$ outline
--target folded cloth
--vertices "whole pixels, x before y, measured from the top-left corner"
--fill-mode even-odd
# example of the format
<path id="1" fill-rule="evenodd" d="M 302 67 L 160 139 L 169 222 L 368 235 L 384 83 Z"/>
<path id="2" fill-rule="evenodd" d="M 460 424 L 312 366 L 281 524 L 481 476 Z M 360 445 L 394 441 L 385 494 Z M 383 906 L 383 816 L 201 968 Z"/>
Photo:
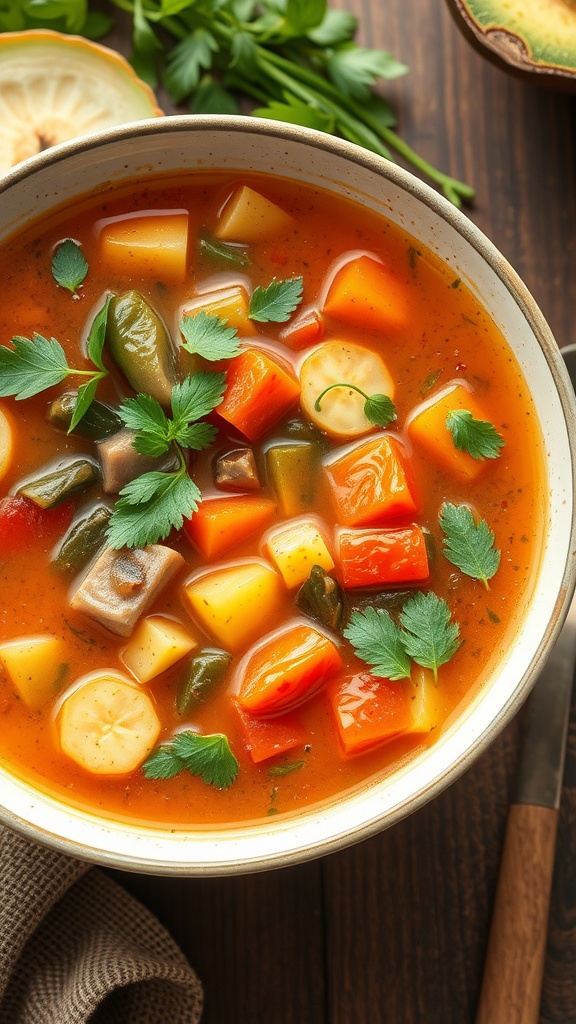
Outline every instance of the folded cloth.
<path id="1" fill-rule="evenodd" d="M 104 872 L 0 828 L 0 1024 L 189 1024 L 200 1021 L 203 997 L 201 984 L 177 945 L 157 919 Z"/>

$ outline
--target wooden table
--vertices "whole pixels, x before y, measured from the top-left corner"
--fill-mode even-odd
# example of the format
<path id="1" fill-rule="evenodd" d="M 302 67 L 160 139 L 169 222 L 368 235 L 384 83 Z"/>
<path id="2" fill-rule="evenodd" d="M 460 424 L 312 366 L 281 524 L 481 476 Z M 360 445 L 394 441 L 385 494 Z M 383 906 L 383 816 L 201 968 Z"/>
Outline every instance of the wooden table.
<path id="1" fill-rule="evenodd" d="M 513 790 L 522 724 L 522 713 L 463 777 L 431 804 L 383 834 L 324 859 L 288 869 L 245 877 L 216 879 L 161 879 L 123 874 L 121 878 L 171 929 L 205 984 L 205 1024 L 470 1024 L 475 1015 L 508 804 Z M 347 0 L 346 6 L 360 17 L 359 42 L 388 49 L 410 66 L 410 75 L 382 89 L 397 111 L 402 136 L 433 163 L 475 185 L 478 199 L 469 214 L 516 268 L 539 303 L 560 345 L 576 341 L 576 99 L 520 82 L 484 61 L 459 34 L 441 0 Z M 576 1024 L 576 724 L 572 726 L 567 763 L 553 893 L 541 1021 Z M 127 50 L 121 33 L 113 41 Z"/>

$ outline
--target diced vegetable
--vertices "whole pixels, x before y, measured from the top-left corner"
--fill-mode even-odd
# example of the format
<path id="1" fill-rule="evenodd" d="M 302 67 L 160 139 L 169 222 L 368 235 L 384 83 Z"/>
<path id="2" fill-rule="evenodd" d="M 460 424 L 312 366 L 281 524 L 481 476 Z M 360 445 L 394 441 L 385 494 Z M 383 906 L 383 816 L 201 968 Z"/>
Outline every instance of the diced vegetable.
<path id="1" fill-rule="evenodd" d="M 184 676 L 178 689 L 175 703 L 178 714 L 183 715 L 196 703 L 201 701 L 209 694 L 212 689 L 224 676 L 231 662 L 231 656 L 227 651 L 207 648 L 191 659 L 185 670 Z"/>
<path id="2" fill-rule="evenodd" d="M 281 574 L 288 588 L 299 587 L 309 576 L 314 564 L 326 570 L 334 568 L 334 562 L 317 521 L 302 517 L 282 524 L 270 531 L 263 539 L 263 549 Z"/>
<path id="3" fill-rule="evenodd" d="M 105 404 L 94 399 L 86 412 L 81 418 L 71 433 L 99 442 L 122 428 L 122 421 L 115 411 Z M 60 429 L 68 432 L 72 418 L 78 395 L 78 391 L 69 391 L 62 394 L 48 405 L 46 417 L 49 423 Z"/>
<path id="4" fill-rule="evenodd" d="M 56 537 L 69 527 L 73 514 L 73 502 L 67 502 L 53 509 L 44 510 L 28 499 L 19 495 L 5 497 L 0 500 L 0 555 L 5 556 L 23 549 L 48 537 Z"/>
<path id="5" fill-rule="evenodd" d="M 336 532 L 336 553 L 345 587 L 383 586 L 428 580 L 429 568 L 425 537 L 419 526 L 413 525 L 409 527 L 385 530 L 340 528 Z"/>
<path id="6" fill-rule="evenodd" d="M 253 451 L 249 448 L 238 448 L 221 455 L 214 462 L 214 482 L 217 487 L 227 490 L 251 491 L 260 489 L 260 481 Z"/>
<path id="7" fill-rule="evenodd" d="M 175 620 L 162 615 L 152 615 L 141 620 L 128 644 L 121 653 L 121 659 L 124 664 L 140 683 L 148 682 L 168 669 L 197 646 L 197 642 L 181 624 Z"/>
<path id="8" fill-rule="evenodd" d="M 150 471 L 168 471 L 176 469 L 178 465 L 178 458 L 175 452 L 170 450 L 160 458 L 141 454 L 134 448 L 133 441 L 137 432 L 124 428 L 99 443 L 97 449 L 101 470 L 103 491 L 107 494 L 118 494 L 127 483 L 139 476 Z"/>
<path id="9" fill-rule="evenodd" d="M 300 391 L 298 383 L 282 367 L 263 352 L 248 348 L 231 361 L 227 373 L 227 385 L 222 403 L 218 407 L 218 414 L 252 441 L 256 440 L 280 419 L 297 401 Z"/>
<path id="10" fill-rule="evenodd" d="M 446 701 L 442 689 L 435 683 L 432 671 L 415 664 L 412 671 L 412 682 L 414 689 L 411 699 L 412 722 L 410 728 L 410 733 L 427 735 L 435 729 L 445 720 L 447 711 Z"/>
<path id="11" fill-rule="evenodd" d="M 293 443 L 273 445 L 266 450 L 266 471 L 283 515 L 288 516 L 298 515 L 308 510 L 313 503 L 320 460 L 320 451 L 316 444 L 304 441 L 298 441 Z"/>
<path id="12" fill-rule="evenodd" d="M 139 292 L 133 290 L 112 298 L 110 303 L 107 322 L 106 341 L 111 354 L 135 391 L 150 395 L 163 405 L 168 406 L 176 379 L 176 359 L 171 340 L 165 325 Z"/>
<path id="13" fill-rule="evenodd" d="M 101 256 L 111 273 L 129 276 L 133 279 L 139 276 L 159 281 L 181 284 L 186 280 L 188 261 L 188 213 L 167 211 L 139 216 L 123 216 L 104 223 L 100 230 L 99 239 Z"/>
<path id="14" fill-rule="evenodd" d="M 381 435 L 346 450 L 341 456 L 325 462 L 325 468 L 338 520 L 342 524 L 351 526 L 376 523 L 401 517 L 413 516 L 418 512 L 419 504 L 414 485 L 400 444 L 388 435 Z"/>
<path id="15" fill-rule="evenodd" d="M 356 437 L 374 430 L 374 424 L 364 413 L 365 396 L 384 395 L 393 400 L 395 392 L 395 384 L 382 359 L 377 353 L 357 345 L 332 340 L 319 346 L 304 360 L 300 370 L 301 403 L 306 416 L 321 429 L 336 438 Z M 349 384 L 361 390 L 362 394 L 350 387 L 334 387 L 321 398 L 320 410 L 314 405 L 326 389 L 339 384 Z"/>
<path id="16" fill-rule="evenodd" d="M 67 668 L 65 646 L 62 638 L 49 635 L 38 635 L 17 638 L 0 644 L 0 660 L 24 703 L 33 710 L 40 710 L 53 700 L 64 680 Z"/>
<path id="17" fill-rule="evenodd" d="M 293 350 L 298 351 L 321 342 L 325 331 L 325 325 L 321 314 L 315 307 L 307 307 L 300 310 L 294 318 L 281 331 L 279 337 L 282 342 Z"/>
<path id="18" fill-rule="evenodd" d="M 279 606 L 282 592 L 280 576 L 262 560 L 240 560 L 222 567 L 217 567 L 193 576 L 184 586 L 184 595 L 195 617 L 204 630 L 226 649 L 236 652 L 253 641 L 264 628 Z"/>
<path id="19" fill-rule="evenodd" d="M 7 412 L 2 408 L 0 408 L 0 480 L 5 476 L 9 469 L 11 464 L 14 444 L 14 435 L 11 418 Z"/>
<path id="20" fill-rule="evenodd" d="M 211 290 L 186 303 L 182 310 L 183 316 L 190 315 L 196 315 L 202 311 L 209 315 L 217 316 L 226 322 L 229 327 L 235 327 L 240 336 L 249 336 L 255 334 L 255 326 L 248 314 L 249 302 L 249 297 L 245 287 L 239 284 L 232 286 Z"/>
<path id="21" fill-rule="evenodd" d="M 61 464 L 56 470 L 33 479 L 19 487 L 17 493 L 28 499 L 42 509 L 52 509 L 66 501 L 76 494 L 85 492 L 95 483 L 98 478 L 97 466 L 93 460 L 85 458 L 75 458 Z"/>
<path id="22" fill-rule="evenodd" d="M 303 584 L 298 592 L 296 600 L 297 607 L 306 614 L 317 620 L 326 627 L 335 630 L 339 630 L 342 624 L 344 609 L 344 603 L 342 591 L 336 580 L 325 572 L 319 565 L 313 565 L 308 580 Z"/>
<path id="23" fill-rule="evenodd" d="M 93 507 L 83 515 L 75 520 L 65 535 L 53 561 L 55 567 L 64 572 L 71 572 L 79 570 L 87 563 L 105 542 L 107 528 L 112 512 L 108 506 L 100 504 Z"/>
<path id="24" fill-rule="evenodd" d="M 327 693 L 341 747 L 345 755 L 350 756 L 360 754 L 389 740 L 409 729 L 412 722 L 410 703 L 406 688 L 402 682 L 376 677 L 367 672 L 360 672 L 328 685 Z"/>
<path id="25" fill-rule="evenodd" d="M 337 646 L 327 635 L 312 626 L 297 622 L 269 635 L 247 652 L 239 668 L 240 684 L 238 703 L 246 711 L 254 715 L 268 717 L 290 710 L 311 696 L 328 679 L 342 668 L 342 660 Z"/>
<path id="26" fill-rule="evenodd" d="M 95 618 L 99 623 L 120 636 L 130 636 L 141 615 L 148 609 L 158 594 L 185 564 L 182 556 L 173 549 L 163 545 L 152 545 L 142 549 L 105 549 L 81 581 L 71 599 L 71 607 Z"/>
<path id="27" fill-rule="evenodd" d="M 410 319 L 408 296 L 406 286 L 385 266 L 366 254 L 347 261 L 336 274 L 329 288 L 324 305 L 324 313 L 342 323 L 387 333 L 397 331 L 407 326 Z"/>
<path id="28" fill-rule="evenodd" d="M 82 683 L 64 700 L 57 721 L 61 748 L 64 753 L 89 772 L 100 775 L 121 775 L 134 771 L 145 759 L 153 748 L 160 731 L 160 723 L 150 697 L 134 683 L 116 673 L 104 671 Z"/>
<path id="29" fill-rule="evenodd" d="M 207 260 L 211 260 L 224 266 L 231 267 L 246 267 L 250 265 L 250 258 L 242 247 L 236 243 L 227 243 L 219 240 L 206 231 L 198 240 L 200 255 Z"/>
<path id="30" fill-rule="evenodd" d="M 475 480 L 484 470 L 486 463 L 471 456 L 467 451 L 458 449 L 455 445 L 453 437 L 446 424 L 447 417 L 451 411 L 464 409 L 470 412 L 476 420 L 487 420 L 484 412 L 475 398 L 467 389 L 460 385 L 444 391 L 434 398 L 429 400 L 407 420 L 407 431 L 415 447 L 431 458 L 446 471 L 464 482 Z"/>
<path id="31" fill-rule="evenodd" d="M 225 205 L 219 217 L 214 233 L 216 237 L 224 240 L 249 243 L 264 241 L 287 232 L 294 226 L 293 218 L 278 206 L 248 186 L 242 186 L 236 189 Z"/>
<path id="32" fill-rule="evenodd" d="M 288 713 L 269 720 L 255 717 L 236 704 L 236 708 L 240 721 L 245 741 L 246 748 L 253 762 L 257 764 L 294 748 L 304 746 L 309 739 L 309 735 L 302 723 L 295 713 Z"/>
<path id="33" fill-rule="evenodd" d="M 209 498 L 200 502 L 196 511 L 192 517 L 184 521 L 184 530 L 189 540 L 207 560 L 222 555 L 250 536 L 266 527 L 272 519 L 276 509 L 275 503 L 269 499 L 257 496 L 246 496 L 236 495 L 231 497 Z"/>

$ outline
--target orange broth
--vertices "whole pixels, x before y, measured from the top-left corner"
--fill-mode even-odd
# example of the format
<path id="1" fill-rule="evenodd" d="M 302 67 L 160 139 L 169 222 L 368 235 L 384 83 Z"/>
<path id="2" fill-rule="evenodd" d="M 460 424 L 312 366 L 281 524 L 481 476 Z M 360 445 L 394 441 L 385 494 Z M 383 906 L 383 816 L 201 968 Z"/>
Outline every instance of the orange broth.
<path id="1" fill-rule="evenodd" d="M 238 779 L 226 790 L 218 790 L 185 771 L 165 782 L 146 779 L 140 767 L 127 775 L 91 775 L 60 750 L 55 722 L 55 701 L 37 712 L 24 705 L 6 671 L 0 680 L 0 756 L 7 769 L 69 803 L 108 816 L 173 827 L 208 826 L 261 819 L 269 813 L 295 812 L 390 772 L 437 737 L 449 719 L 472 698 L 513 641 L 538 569 L 546 499 L 543 448 L 532 401 L 513 355 L 496 326 L 451 270 L 396 226 L 341 199 L 303 185 L 255 176 L 247 183 L 293 216 L 293 226 L 271 239 L 246 246 L 251 266 L 227 271 L 199 257 L 196 241 L 202 230 L 213 230 L 224 202 L 238 182 L 227 175 L 215 174 L 127 188 L 73 205 L 4 245 L 1 255 L 0 344 L 8 345 L 15 334 L 31 337 L 34 331 L 61 341 L 71 366 L 89 365 L 80 347 L 105 292 L 140 291 L 177 339 L 179 310 L 204 279 L 220 273 L 224 282 L 248 278 L 252 287 L 302 274 L 304 286 L 303 306 L 316 305 L 333 262 L 354 251 L 366 252 L 383 261 L 408 299 L 409 322 L 389 333 L 325 317 L 325 340 L 340 339 L 381 352 L 395 385 L 396 420 L 386 431 L 404 438 L 406 417 L 413 409 L 452 380 L 465 380 L 505 443 L 499 457 L 488 462 L 472 485 L 461 482 L 408 442 L 411 471 L 423 505 L 415 520 L 431 534 L 431 577 L 421 588 L 444 598 L 460 627 L 462 644 L 450 661 L 439 669 L 437 722 L 427 735 L 406 732 L 356 757 L 345 757 L 340 747 L 324 686 L 295 710 L 306 733 L 306 745 L 253 765 L 231 698 L 231 674 L 182 718 L 175 712 L 174 697 L 183 669 L 182 661 L 145 685 L 161 720 L 160 742 L 184 726 L 206 733 L 224 732 L 239 763 Z M 105 668 L 127 673 L 118 655 L 127 642 L 68 605 L 72 579 L 51 568 L 51 556 L 73 513 L 64 509 L 61 520 L 17 555 L 1 554 L 0 642 L 37 633 L 64 637 L 66 654 L 61 693 L 86 673 Z M 189 212 L 190 257 L 186 283 L 180 286 L 107 269 L 100 256 L 98 224 L 103 219 L 150 210 L 184 210 Z M 55 429 L 45 418 L 47 402 L 77 383 L 73 379 L 26 401 L 2 400 L 0 405 L 12 415 L 17 433 L 16 452 L 0 493 L 13 495 L 20 483 L 66 453 L 94 452 L 90 442 Z M 502 561 L 488 588 L 463 574 L 443 556 L 437 512 L 444 501 L 470 504 L 493 530 Z M 284 420 L 300 415 L 298 405 L 253 444 L 215 415 L 219 433 L 212 449 L 194 456 L 191 469 L 203 492 L 216 494 L 210 470 L 214 454 L 247 444 L 254 449 L 265 496 L 275 498 L 262 470 L 265 450 L 273 440 L 285 438 Z M 164 542 L 182 552 L 187 566 L 146 612 L 173 616 L 199 640 L 199 648 L 219 646 L 192 621 L 180 585 L 203 562 L 182 531 Z M 81 244 L 90 272 L 75 296 L 55 284 L 50 267 L 55 244 L 70 237 Z M 293 352 L 278 341 L 286 324 L 256 324 L 257 344 L 296 368 L 306 352 Z M 324 519 L 328 538 L 336 522 L 326 482 L 320 473 L 311 513 Z M 99 387 L 98 399 L 117 406 L 120 393 L 132 394 L 118 370 Z M 266 622 L 265 634 L 300 612 L 294 609 L 294 592 L 286 590 L 277 612 Z M 258 536 L 243 540 L 217 562 L 262 554 Z M 343 672 L 368 671 L 338 633 L 333 637 L 344 661 Z M 302 766 L 286 775 L 269 775 L 270 767 L 302 761 Z M 347 597 L 369 604 L 370 592 L 358 591 Z M 402 686 L 410 699 L 415 684 L 405 679 Z M 94 495 L 71 499 L 79 508 Z"/>

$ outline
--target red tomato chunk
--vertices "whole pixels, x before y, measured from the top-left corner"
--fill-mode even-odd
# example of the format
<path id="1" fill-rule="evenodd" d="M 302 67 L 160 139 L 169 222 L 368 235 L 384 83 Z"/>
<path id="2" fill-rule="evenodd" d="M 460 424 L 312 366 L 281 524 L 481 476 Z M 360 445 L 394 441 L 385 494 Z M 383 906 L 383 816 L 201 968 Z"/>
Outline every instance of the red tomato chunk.
<path id="1" fill-rule="evenodd" d="M 341 746 L 346 755 L 359 754 L 392 738 L 408 729 L 411 724 L 410 702 L 402 682 L 375 677 L 366 671 L 336 681 L 327 688 L 328 695 Z"/>
<path id="2" fill-rule="evenodd" d="M 344 587 L 382 586 L 425 581 L 429 576 L 429 567 L 425 539 L 421 529 L 416 525 L 405 528 L 385 530 L 343 528 L 337 531 L 336 545 Z"/>

